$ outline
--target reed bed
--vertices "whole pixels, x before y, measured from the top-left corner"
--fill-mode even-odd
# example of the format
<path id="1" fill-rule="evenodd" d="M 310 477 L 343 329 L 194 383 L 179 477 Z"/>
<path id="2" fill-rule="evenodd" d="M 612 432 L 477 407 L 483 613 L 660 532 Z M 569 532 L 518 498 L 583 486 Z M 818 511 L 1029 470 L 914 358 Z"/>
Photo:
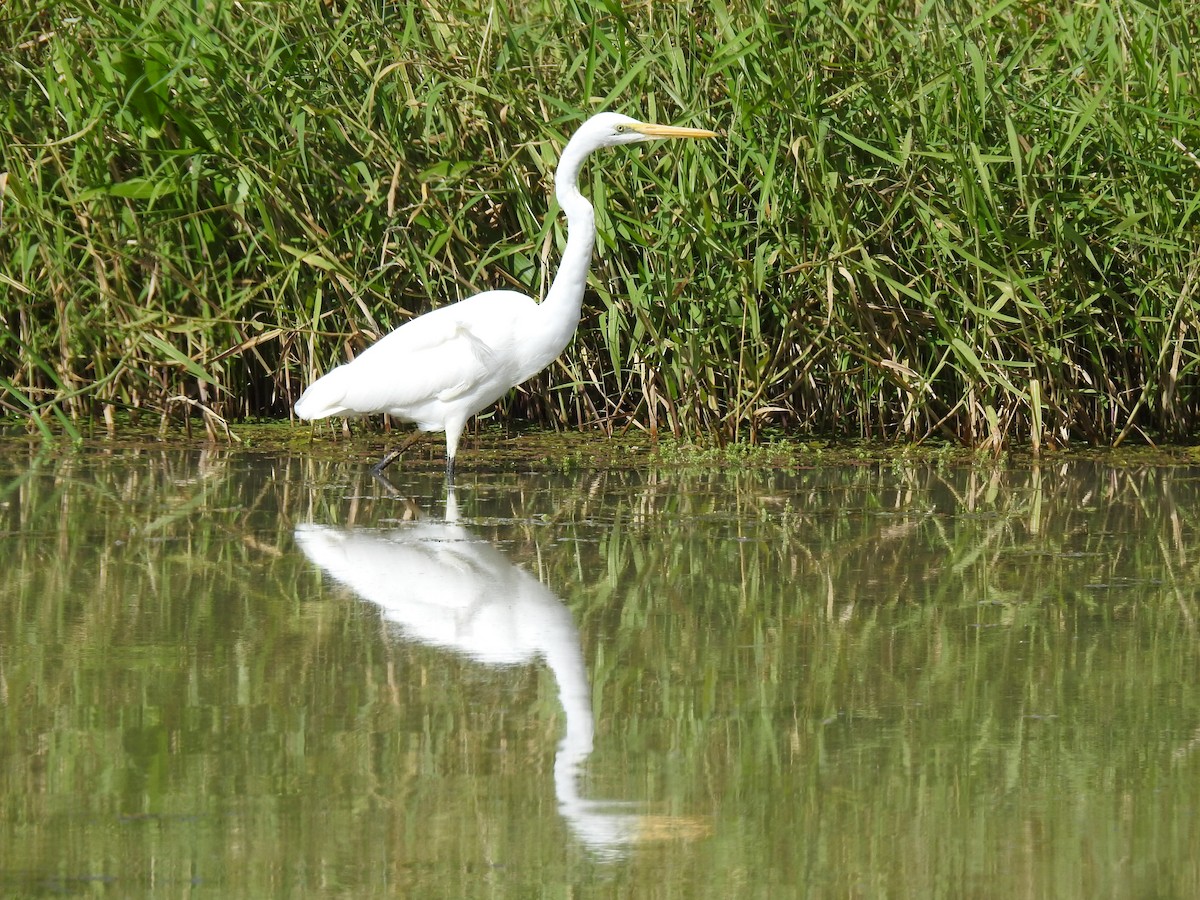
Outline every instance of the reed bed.
<path id="1" fill-rule="evenodd" d="M 211 428 L 245 417 L 285 417 L 304 383 L 416 314 L 493 286 L 544 293 L 566 236 L 549 189 L 559 150 L 585 115 L 604 107 L 655 120 L 720 128 L 720 142 L 611 152 L 590 163 L 583 185 L 600 207 L 597 257 L 578 337 L 556 365 L 498 405 L 499 416 L 563 427 L 651 430 L 729 442 L 778 433 L 922 440 L 933 436 L 984 447 L 1187 440 L 1200 420 L 1200 228 L 1200 87 L 1197 20 L 1185 0 L 1028 3 L 683 3 L 417 2 L 406 4 L 10 0 L 0 11 L 0 200 L 0 407 L 12 423 L 76 436 L 96 421 L 203 416 Z"/>

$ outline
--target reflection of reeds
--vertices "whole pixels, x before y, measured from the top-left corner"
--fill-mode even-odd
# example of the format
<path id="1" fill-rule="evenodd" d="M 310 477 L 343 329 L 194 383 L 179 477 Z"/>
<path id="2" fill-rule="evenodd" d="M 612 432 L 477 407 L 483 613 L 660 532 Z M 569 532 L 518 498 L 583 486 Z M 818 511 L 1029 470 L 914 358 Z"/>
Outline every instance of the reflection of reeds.
<path id="1" fill-rule="evenodd" d="M 704 817 L 688 816 L 641 815 L 637 817 L 635 842 L 640 844 L 670 841 L 693 841 L 710 837 L 713 831 L 712 821 Z"/>
<path id="2" fill-rule="evenodd" d="M 1197 426 L 1199 240 L 1195 220 L 1197 85 L 1189 4 L 926 4 L 888 11 L 853 0 L 830 9 L 767 4 L 573 4 L 567 14 L 551 2 L 410 4 L 400 28 L 388 4 L 260 4 L 252 14 L 218 3 L 200 17 L 189 4 L 8 2 L 0 33 L 0 69 L 9 88 L 0 151 L 0 408 L 42 429 L 75 432 L 89 415 L 201 415 L 210 429 L 246 414 L 285 414 L 304 383 L 415 313 L 486 287 L 518 287 L 540 295 L 564 238 L 546 183 L 567 134 L 595 106 L 721 128 L 723 143 L 598 161 L 586 190 L 598 200 L 601 255 L 578 338 L 559 365 L 501 403 L 504 413 L 537 421 L 742 437 L 779 425 L 812 432 L 917 438 L 936 432 L 975 446 L 1191 435 Z"/>
<path id="3" fill-rule="evenodd" d="M 1021 878 L 1060 885 L 1102 858 L 1118 867 L 1136 826 L 1154 832 L 1147 855 L 1194 848 L 1194 821 L 1181 815 L 1156 831 L 1155 813 L 1187 793 L 1195 761 L 1199 484 L 1185 468 L 1112 468 L 1085 463 L 1012 470 L 997 466 L 869 465 L 788 472 L 599 471 L 576 478 L 506 474 L 460 485 L 459 500 L 471 530 L 555 589 L 580 626 L 596 715 L 595 750 L 582 774 L 588 795 L 642 800 L 658 812 L 639 821 L 645 841 L 628 874 L 638 896 L 675 896 L 662 885 L 693 884 L 692 896 L 744 896 L 759 877 L 794 886 L 816 872 L 830 894 L 853 896 L 870 870 L 898 896 L 927 896 L 969 862 L 990 873 L 979 894 L 1018 896 Z M 252 459 L 239 450 L 187 454 L 132 450 L 52 461 L 32 453 L 0 477 L 0 520 L 7 576 L 0 581 L 0 710 L 8 738 L 0 763 L 0 800 L 16 813 L 0 825 L 9 866 L 18 851 L 51 867 L 153 852 L 162 877 L 191 878 L 190 859 L 220 860 L 228 894 L 256 895 L 339 871 L 349 884 L 381 870 L 408 893 L 429 895 L 432 877 L 475 879 L 482 859 L 568 879 L 558 809 L 526 806 L 549 791 L 563 720 L 553 679 L 531 666 L 494 679 L 450 653 L 395 645 L 369 610 L 312 571 L 291 542 L 293 523 L 314 519 L 389 527 L 414 507 L 379 490 L 366 470 L 309 459 Z M 436 512 L 443 482 L 438 470 L 398 475 L 401 494 Z M 1162 868 L 1178 896 L 1194 894 L 1194 862 Z M 79 827 L 65 843 L 41 838 L 64 821 Z M 150 836 L 129 831 L 148 820 L 164 824 Z"/>

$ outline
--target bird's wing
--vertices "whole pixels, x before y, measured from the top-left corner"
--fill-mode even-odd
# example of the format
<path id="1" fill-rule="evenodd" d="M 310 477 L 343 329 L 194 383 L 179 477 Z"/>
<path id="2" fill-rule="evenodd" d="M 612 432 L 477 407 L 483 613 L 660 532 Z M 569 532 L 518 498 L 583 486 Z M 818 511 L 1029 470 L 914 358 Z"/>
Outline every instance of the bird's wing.
<path id="1" fill-rule="evenodd" d="M 495 291 L 479 295 L 421 316 L 390 333 L 349 363 L 335 369 L 309 387 L 296 409 L 307 418 L 347 413 L 391 412 L 402 417 L 433 401 L 449 402 L 474 390 L 479 384 L 507 375 L 509 348 L 514 344 L 518 319 L 534 301 L 515 292 Z M 308 411 L 320 409 L 320 415 L 308 415 Z"/>

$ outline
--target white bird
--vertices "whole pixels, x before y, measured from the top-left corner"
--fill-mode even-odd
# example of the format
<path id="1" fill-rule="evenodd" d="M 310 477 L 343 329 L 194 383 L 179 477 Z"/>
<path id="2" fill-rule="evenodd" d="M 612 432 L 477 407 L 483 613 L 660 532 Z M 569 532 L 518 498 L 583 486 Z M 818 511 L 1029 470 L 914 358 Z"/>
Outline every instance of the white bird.
<path id="1" fill-rule="evenodd" d="M 650 837 L 635 803 L 589 799 L 580 792 L 584 764 L 592 753 L 595 729 L 589 680 L 579 633 L 569 608 L 532 574 L 510 562 L 497 548 L 458 524 L 458 511 L 454 488 L 447 490 L 445 519 L 413 521 L 391 531 L 298 523 L 293 536 L 307 557 L 332 578 L 379 607 L 383 615 L 404 637 L 451 651 L 491 667 L 510 667 L 544 661 L 555 677 L 566 725 L 554 762 L 554 783 L 560 811 L 578 837 L 600 857 L 614 859 L 623 856 L 629 846 Z"/>
<path id="2" fill-rule="evenodd" d="M 558 272 L 541 304 L 516 291 L 490 290 L 414 318 L 375 343 L 349 363 L 336 367 L 307 388 L 294 406 L 296 415 L 303 420 L 385 413 L 416 424 L 418 432 L 446 432 L 446 478 L 452 481 L 458 443 L 467 420 L 546 367 L 560 355 L 577 327 L 596 234 L 593 207 L 578 189 L 578 176 L 584 160 L 596 149 L 661 138 L 707 138 L 717 136 L 709 130 L 644 123 L 618 113 L 600 113 L 587 120 L 575 133 L 563 151 L 555 176 L 556 197 L 568 221 L 568 240 Z M 377 462 L 373 471 L 381 472 L 409 446 L 415 435 Z"/>

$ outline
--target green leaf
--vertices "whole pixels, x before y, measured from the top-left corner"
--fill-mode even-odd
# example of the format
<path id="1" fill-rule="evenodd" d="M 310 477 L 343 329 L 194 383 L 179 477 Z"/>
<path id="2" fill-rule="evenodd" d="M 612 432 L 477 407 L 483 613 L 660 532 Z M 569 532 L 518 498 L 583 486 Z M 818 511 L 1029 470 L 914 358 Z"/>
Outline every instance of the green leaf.
<path id="1" fill-rule="evenodd" d="M 168 362 L 181 366 L 191 375 L 209 384 L 217 384 L 217 380 L 197 363 L 174 346 L 151 332 L 145 332 L 141 336 L 146 342 L 157 349 Z"/>

